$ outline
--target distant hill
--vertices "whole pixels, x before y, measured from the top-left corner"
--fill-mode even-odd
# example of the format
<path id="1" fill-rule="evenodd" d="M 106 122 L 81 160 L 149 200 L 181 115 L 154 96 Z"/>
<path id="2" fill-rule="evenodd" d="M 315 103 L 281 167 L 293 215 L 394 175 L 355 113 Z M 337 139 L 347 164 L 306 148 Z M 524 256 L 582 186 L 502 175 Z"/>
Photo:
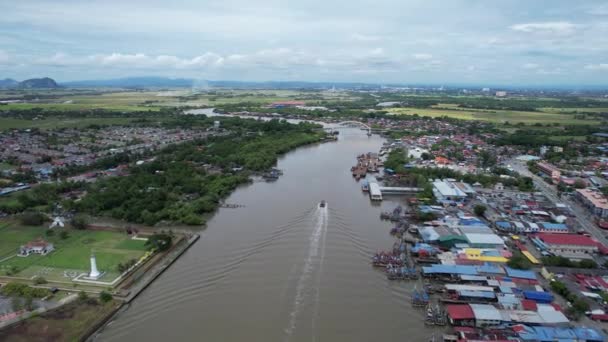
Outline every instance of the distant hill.
<path id="1" fill-rule="evenodd" d="M 193 79 L 178 79 L 159 77 L 132 77 L 130 78 L 111 79 L 103 80 L 88 80 L 64 82 L 60 85 L 67 87 L 108 87 L 131 88 L 162 87 L 191 87 L 194 83 Z"/>
<path id="2" fill-rule="evenodd" d="M 26 89 L 51 88 L 59 88 L 59 86 L 53 79 L 46 77 L 42 78 L 34 78 L 26 80 L 19 82 L 16 86 L 16 88 Z"/>
<path id="3" fill-rule="evenodd" d="M 19 82 L 13 79 L 7 78 L 6 79 L 0 80 L 0 88 L 10 88 L 15 87 L 17 86 Z"/>
<path id="4" fill-rule="evenodd" d="M 254 82 L 221 80 L 213 81 L 182 78 L 148 77 L 132 77 L 127 78 L 100 80 L 90 80 L 62 82 L 61 85 L 67 87 L 107 87 L 130 88 L 188 87 L 189 88 L 221 87 L 251 89 L 283 89 L 320 88 L 328 89 L 334 86 L 340 87 L 357 88 L 361 88 L 378 87 L 375 85 L 361 83 L 319 82 L 279 81 Z"/>

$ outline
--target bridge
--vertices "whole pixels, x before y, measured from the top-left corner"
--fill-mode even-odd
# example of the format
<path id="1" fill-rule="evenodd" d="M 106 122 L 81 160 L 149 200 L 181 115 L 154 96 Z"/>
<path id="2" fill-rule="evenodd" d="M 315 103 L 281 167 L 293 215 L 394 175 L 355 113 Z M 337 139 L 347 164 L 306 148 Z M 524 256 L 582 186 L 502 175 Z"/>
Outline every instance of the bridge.
<path id="1" fill-rule="evenodd" d="M 371 136 L 372 132 L 372 128 L 368 125 L 364 123 L 357 121 L 345 121 L 337 123 L 337 125 L 342 126 L 350 125 L 354 125 L 358 126 L 367 130 L 367 135 L 370 136 Z"/>

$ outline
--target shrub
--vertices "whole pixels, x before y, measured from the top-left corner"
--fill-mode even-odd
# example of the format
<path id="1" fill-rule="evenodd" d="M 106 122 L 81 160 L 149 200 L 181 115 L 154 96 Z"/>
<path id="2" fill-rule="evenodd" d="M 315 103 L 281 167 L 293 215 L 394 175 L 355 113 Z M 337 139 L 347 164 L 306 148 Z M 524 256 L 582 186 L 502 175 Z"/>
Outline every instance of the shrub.
<path id="1" fill-rule="evenodd" d="M 33 298 L 42 298 L 50 295 L 50 291 L 48 289 L 38 288 L 34 288 L 25 284 L 10 282 L 0 288 L 0 294 L 9 297 L 27 297 L 29 296 Z"/>
<path id="2" fill-rule="evenodd" d="M 30 211 L 22 213 L 19 217 L 20 221 L 23 225 L 32 226 L 38 226 L 43 224 L 46 218 L 43 214 L 39 212 Z"/>
<path id="3" fill-rule="evenodd" d="M 38 277 L 35 277 L 33 281 L 35 283 L 33 284 L 39 285 L 48 283 L 46 279 L 40 276 L 36 276 Z"/>
<path id="4" fill-rule="evenodd" d="M 109 293 L 110 292 L 102 291 L 99 296 L 99 299 L 104 303 L 106 303 L 112 300 L 113 298 L 113 296 Z"/>
<path id="5" fill-rule="evenodd" d="M 79 214 L 78 214 L 74 216 L 70 222 L 71 226 L 76 229 L 81 230 L 82 230 L 86 229 L 89 223 L 88 224 L 88 219 L 85 215 Z"/>

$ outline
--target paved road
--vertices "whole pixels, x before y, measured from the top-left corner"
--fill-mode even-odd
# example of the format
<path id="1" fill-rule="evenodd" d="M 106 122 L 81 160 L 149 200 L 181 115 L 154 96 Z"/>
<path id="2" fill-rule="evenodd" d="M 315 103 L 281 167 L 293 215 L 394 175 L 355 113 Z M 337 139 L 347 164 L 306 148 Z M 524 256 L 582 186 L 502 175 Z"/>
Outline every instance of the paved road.
<path id="1" fill-rule="evenodd" d="M 512 169 L 524 176 L 527 176 L 532 178 L 536 187 L 544 193 L 548 198 L 556 203 L 563 203 L 567 205 L 576 216 L 575 220 L 578 224 L 576 230 L 582 229 L 588 232 L 598 241 L 607 246 L 608 246 L 608 240 L 605 236 L 607 232 L 599 228 L 594 222 L 594 218 L 589 211 L 578 203 L 566 197 L 561 198 L 557 196 L 557 191 L 555 187 L 547 183 L 538 176 L 533 174 L 528 170 L 527 165 L 523 162 L 512 159 L 507 162 L 507 164 L 511 165 Z"/>

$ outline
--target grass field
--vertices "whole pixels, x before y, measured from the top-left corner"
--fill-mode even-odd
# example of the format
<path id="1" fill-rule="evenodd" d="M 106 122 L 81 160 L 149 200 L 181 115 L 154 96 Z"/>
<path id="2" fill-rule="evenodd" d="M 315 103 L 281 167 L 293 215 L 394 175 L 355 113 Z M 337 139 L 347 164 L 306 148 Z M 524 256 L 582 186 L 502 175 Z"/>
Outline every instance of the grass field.
<path id="1" fill-rule="evenodd" d="M 217 89 L 210 93 L 202 92 L 193 92 L 189 89 L 179 89 L 167 91 L 121 91 L 109 92 L 97 95 L 83 94 L 65 94 L 60 92 L 57 94 L 58 98 L 46 102 L 34 103 L 13 103 L 0 106 L 0 110 L 5 109 L 22 109 L 41 108 L 61 110 L 104 109 L 128 112 L 133 111 L 145 111 L 149 110 L 156 111 L 163 107 L 196 106 L 209 106 L 245 102 L 265 104 L 277 101 L 292 100 L 299 98 L 306 98 L 312 101 L 319 100 L 335 101 L 340 100 L 351 100 L 350 94 L 338 92 L 305 92 L 293 90 L 231 90 Z"/>
<path id="2" fill-rule="evenodd" d="M 55 250 L 46 256 L 32 255 L 25 257 L 13 257 L 0 263 L 0 274 L 14 266 L 18 268 L 19 272 L 16 276 L 31 277 L 38 275 L 42 276 L 49 280 L 64 281 L 70 281 L 64 275 L 64 271 L 80 272 L 88 272 L 90 265 L 89 259 L 92 251 L 96 254 L 98 268 L 106 273 L 105 281 L 118 275 L 117 265 L 130 259 L 139 259 L 145 252 L 145 241 L 129 239 L 127 235 L 121 233 L 104 231 L 68 230 L 70 236 L 66 239 L 60 239 L 58 230 L 54 235 L 49 237 L 45 236 L 46 227 L 24 227 L 9 222 L 0 226 L 0 260 L 15 254 L 20 246 L 35 239 L 42 238 L 54 244 Z"/>
<path id="3" fill-rule="evenodd" d="M 556 113 L 571 113 L 575 112 L 582 113 L 586 112 L 591 113 L 608 113 L 608 107 L 600 108 L 563 108 L 543 107 L 545 108 L 540 108 L 538 109 L 545 112 Z"/>
<path id="4" fill-rule="evenodd" d="M 433 109 L 402 108 L 391 108 L 387 110 L 394 115 L 412 115 L 417 114 L 421 116 L 438 117 L 445 116 L 458 119 L 469 120 L 478 120 L 499 123 L 503 123 L 507 121 L 512 124 L 521 123 L 528 124 L 543 123 L 541 124 L 552 123 L 556 123 L 564 125 L 568 125 L 585 124 L 590 125 L 599 124 L 600 120 L 587 120 L 575 119 L 571 114 L 565 114 L 541 112 L 531 112 L 509 111 L 498 110 L 494 111 L 485 111 L 477 109 L 468 110 L 455 110 L 448 107 L 441 107 L 447 109 L 431 108 Z"/>

